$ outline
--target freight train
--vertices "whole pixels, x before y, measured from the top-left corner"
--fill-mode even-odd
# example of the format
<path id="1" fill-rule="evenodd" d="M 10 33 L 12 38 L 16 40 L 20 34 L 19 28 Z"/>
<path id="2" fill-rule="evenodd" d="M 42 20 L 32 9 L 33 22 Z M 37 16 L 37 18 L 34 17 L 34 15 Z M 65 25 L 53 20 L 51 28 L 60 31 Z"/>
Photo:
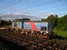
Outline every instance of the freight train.
<path id="1" fill-rule="evenodd" d="M 49 33 L 53 31 L 53 24 L 52 24 L 48 22 L 36 22 L 31 21 L 27 22 L 12 22 L 12 28 L 25 29 L 33 30 L 38 31 L 46 31 L 46 33 Z"/>
<path id="2" fill-rule="evenodd" d="M 16 28 L 24 30 L 24 31 L 21 31 L 22 34 L 26 29 L 27 30 L 31 30 L 31 34 L 33 31 L 35 35 L 35 33 L 36 32 L 38 32 L 40 33 L 36 33 L 37 34 L 43 35 L 41 36 L 47 39 L 51 38 L 49 39 L 51 39 L 53 34 L 53 24 L 52 24 L 48 22 L 39 22 L 29 21 L 25 21 L 23 22 L 12 22 L 12 28 Z M 26 32 L 28 33 L 30 31 Z"/>

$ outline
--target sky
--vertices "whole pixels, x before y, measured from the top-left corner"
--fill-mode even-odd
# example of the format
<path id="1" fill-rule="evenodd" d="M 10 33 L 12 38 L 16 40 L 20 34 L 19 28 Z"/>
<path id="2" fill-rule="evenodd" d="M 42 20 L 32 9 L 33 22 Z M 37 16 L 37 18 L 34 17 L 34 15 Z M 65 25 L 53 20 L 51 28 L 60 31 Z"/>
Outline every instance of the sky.
<path id="1" fill-rule="evenodd" d="M 9 14 L 14 14 L 25 15 L 34 16 L 38 18 L 48 18 L 46 17 L 52 14 L 56 15 L 54 14 L 56 14 L 60 17 L 67 14 L 67 0 L 0 0 L 0 15 Z"/>

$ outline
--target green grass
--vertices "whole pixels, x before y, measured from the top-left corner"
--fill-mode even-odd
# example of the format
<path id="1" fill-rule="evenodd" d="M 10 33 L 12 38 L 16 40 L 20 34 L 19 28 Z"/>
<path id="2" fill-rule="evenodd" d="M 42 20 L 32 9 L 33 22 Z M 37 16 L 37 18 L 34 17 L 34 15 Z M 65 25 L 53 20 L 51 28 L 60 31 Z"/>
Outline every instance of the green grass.
<path id="1" fill-rule="evenodd" d="M 11 28 L 11 25 L 7 26 L 4 27 L 8 28 Z"/>
<path id="2" fill-rule="evenodd" d="M 59 29 L 55 28 L 54 29 L 53 31 L 55 31 L 53 32 L 60 36 L 66 38 L 67 38 L 67 31 L 63 31 Z"/>

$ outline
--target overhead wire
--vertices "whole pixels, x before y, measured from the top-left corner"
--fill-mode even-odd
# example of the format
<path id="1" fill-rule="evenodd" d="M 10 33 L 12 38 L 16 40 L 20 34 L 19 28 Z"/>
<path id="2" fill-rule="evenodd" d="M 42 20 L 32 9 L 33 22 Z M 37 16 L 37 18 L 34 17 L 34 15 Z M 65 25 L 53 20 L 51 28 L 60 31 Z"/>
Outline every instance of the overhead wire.
<path id="1" fill-rule="evenodd" d="M 60 2 L 61 0 L 55 1 L 55 2 L 52 2 L 46 5 L 53 4 L 54 3 Z M 28 9 L 28 8 L 31 8 L 31 7 L 27 7 L 23 9 L 22 10 Z M 56 8 L 59 8 L 59 6 L 58 7 L 54 7 L 53 9 L 55 8 L 56 9 Z M 45 6 L 45 5 L 42 5 L 42 6 Z M 38 11 L 38 13 L 40 12 Z M 32 6 L 33 7 L 33 6 Z M 62 7 L 62 6 L 61 7 Z M 30 11 L 30 10 L 29 11 Z"/>
<path id="2" fill-rule="evenodd" d="M 63 6 L 58 7 L 60 6 L 52 8 L 53 9 L 59 8 Z M 51 3 L 52 4 L 60 1 L 62 0 L 58 0 L 58 1 Z M 27 9 L 29 8 L 31 7 L 27 7 Z M 25 10 L 24 8 L 23 10 Z M 38 12 L 39 12 L 39 11 L 38 10 Z"/>
<path id="3" fill-rule="evenodd" d="M 1 7 L 0 10 L 2 10 L 8 7 L 15 5 L 17 3 L 21 2 L 22 0 L 18 0 L 17 2 L 14 2 L 15 1 L 17 0 L 12 1 L 4 5 L 4 6 Z M 27 2 L 30 1 L 30 0 L 27 1 L 27 0 L 23 0 L 22 5 L 24 2 Z M 14 3 L 13 2 L 14 2 Z M 5 6 L 5 7 L 4 6 Z M 2 8 L 3 7 L 3 8 Z"/>
<path id="4" fill-rule="evenodd" d="M 8 5 L 2 8 L 0 8 L 0 10 L 2 10 L 6 8 L 15 4 L 21 1 L 21 0 L 16 1 L 18 2 L 12 3 L 14 1 L 11 1 L 11 4 L 6 4 Z M 23 8 L 21 9 L 24 10 L 29 8 L 33 8 L 32 4 L 31 6 Z M 47 5 L 50 4 L 51 4 L 61 1 L 59 0 L 58 1 L 49 3 Z M 44 5 L 40 5 L 42 6 L 46 6 Z M 37 7 L 37 5 L 34 6 Z M 40 6 L 39 6 L 39 7 L 40 7 Z"/>
<path id="5" fill-rule="evenodd" d="M 0 7 L 1 8 L 14 2 L 16 0 L 11 0 L 10 2 L 6 3 Z"/>
<path id="6" fill-rule="evenodd" d="M 62 1 L 60 0 L 57 1 L 48 3 L 48 4 L 37 6 L 39 5 L 37 5 L 32 6 L 32 5 L 28 7 L 23 8 L 22 10 L 29 9 L 29 8 L 33 8 L 35 6 L 35 7 L 46 6 L 47 5 L 56 3 Z"/>
<path id="7" fill-rule="evenodd" d="M 18 1 L 10 4 L 6 6 L 1 9 L 0 10 L 1 10 L 8 7 L 13 5 L 21 1 L 22 0 L 18 0 Z M 29 9 L 27 8 L 32 8 L 34 6 L 31 7 L 32 6 L 24 8 L 21 10 Z M 48 4 L 45 4 L 47 5 L 52 4 L 57 2 L 52 2 Z M 38 5 L 35 6 L 36 8 L 37 6 Z M 58 2 L 61 0 L 57 1 Z M 45 6 L 45 5 L 41 5 L 44 6 Z"/>
<path id="8" fill-rule="evenodd" d="M 0 10 L 2 10 L 8 7 L 20 2 L 21 1 L 23 0 L 19 0 L 17 1 L 12 3 L 7 5 L 8 6 L 6 6 L 2 8 L 0 8 Z"/>

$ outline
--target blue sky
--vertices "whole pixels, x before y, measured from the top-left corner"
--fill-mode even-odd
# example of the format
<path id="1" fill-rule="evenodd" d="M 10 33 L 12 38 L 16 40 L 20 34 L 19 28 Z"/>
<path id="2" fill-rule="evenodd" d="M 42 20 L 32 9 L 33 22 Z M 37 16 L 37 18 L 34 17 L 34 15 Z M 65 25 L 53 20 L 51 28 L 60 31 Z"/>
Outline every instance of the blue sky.
<path id="1" fill-rule="evenodd" d="M 0 0 L 0 15 L 3 14 L 19 14 L 28 15 L 35 16 L 39 18 L 45 18 L 51 14 L 57 14 L 59 17 L 64 15 L 67 14 L 67 0 Z"/>

